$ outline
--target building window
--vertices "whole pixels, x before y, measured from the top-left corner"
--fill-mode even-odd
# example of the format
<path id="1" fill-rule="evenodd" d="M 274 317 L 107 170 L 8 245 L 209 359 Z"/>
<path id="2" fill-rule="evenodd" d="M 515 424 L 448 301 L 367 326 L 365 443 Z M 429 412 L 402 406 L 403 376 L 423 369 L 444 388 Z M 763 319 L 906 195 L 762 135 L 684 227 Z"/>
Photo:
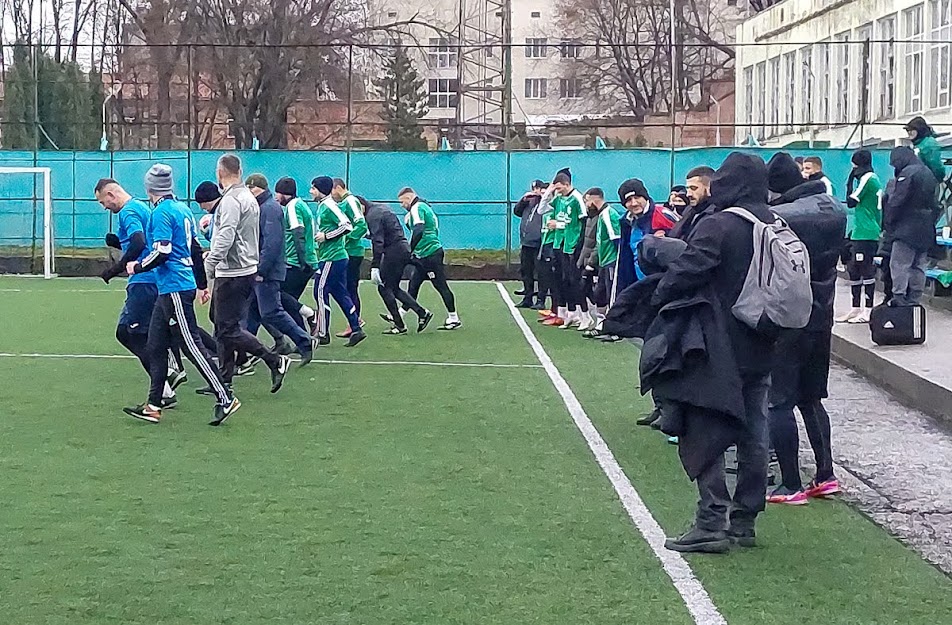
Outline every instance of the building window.
<path id="1" fill-rule="evenodd" d="M 769 81 L 767 91 L 767 105 L 768 123 L 767 136 L 770 137 L 777 135 L 779 130 L 779 110 L 778 91 L 780 87 L 780 57 L 776 57 L 769 60 Z"/>
<path id="2" fill-rule="evenodd" d="M 766 62 L 761 62 L 756 65 L 755 70 L 755 92 L 754 115 L 755 131 L 757 139 L 762 141 L 765 136 L 764 132 L 765 110 L 766 72 Z"/>
<path id="3" fill-rule="evenodd" d="M 744 68 L 744 105 L 745 119 L 747 126 L 747 135 L 752 134 L 754 99 L 754 79 L 753 66 Z"/>
<path id="4" fill-rule="evenodd" d="M 447 38 L 430 38 L 429 43 L 428 56 L 429 66 L 434 69 L 440 69 L 455 68 L 457 65 L 457 49 Z"/>
<path id="5" fill-rule="evenodd" d="M 906 113 L 917 113 L 922 111 L 923 55 L 922 41 L 923 35 L 923 8 L 921 4 L 903 12 L 903 28 L 902 37 L 904 41 L 904 84 L 907 85 L 906 96 L 904 104 Z"/>
<path id="6" fill-rule="evenodd" d="M 805 128 L 811 121 L 815 76 L 813 70 L 813 52 L 811 47 L 803 47 L 800 52 L 801 82 L 800 122 Z"/>
<path id="7" fill-rule="evenodd" d="M 883 42 L 878 44 L 877 66 L 879 74 L 878 79 L 878 106 L 876 114 L 878 119 L 890 119 L 895 117 L 895 87 L 896 69 L 895 65 L 896 47 L 895 43 L 896 27 L 896 16 L 890 16 L 877 21 L 878 32 L 877 38 Z"/>
<path id="8" fill-rule="evenodd" d="M 560 99 L 576 99 L 581 97 L 581 79 L 577 78 L 562 78 L 560 81 Z"/>
<path id="9" fill-rule="evenodd" d="M 947 108 L 950 104 L 950 52 L 952 52 L 952 21 L 952 0 L 930 0 L 931 26 L 931 33 L 930 40 L 938 43 L 932 43 L 930 47 L 931 75 L 929 109 Z"/>
<path id="10" fill-rule="evenodd" d="M 791 132 L 793 128 L 796 93 L 796 52 L 791 52 L 783 55 L 783 84 L 784 88 L 783 127 L 785 132 Z"/>
<path id="11" fill-rule="evenodd" d="M 835 113 L 835 122 L 839 124 L 845 124 L 849 122 L 850 112 L 850 103 L 852 92 L 850 60 L 850 39 L 849 33 L 843 33 L 835 37 L 836 45 L 836 82 Z"/>
<path id="12" fill-rule="evenodd" d="M 429 79 L 429 99 L 428 103 L 430 108 L 456 108 L 458 100 L 458 79 Z"/>
<path id="13" fill-rule="evenodd" d="M 822 42 L 818 44 L 818 70 L 816 74 L 817 80 L 817 90 L 818 106 L 816 123 L 822 125 L 830 125 L 831 120 L 830 97 L 830 74 L 832 70 L 831 63 L 831 44 L 828 42 Z"/>
<path id="14" fill-rule="evenodd" d="M 869 106 L 869 95 L 872 89 L 872 84 L 861 84 L 865 82 L 871 82 L 872 78 L 871 69 L 874 63 L 872 45 L 868 43 L 873 39 L 873 23 L 867 23 L 857 29 L 857 40 L 867 43 L 857 50 L 856 74 L 859 78 L 860 83 L 856 89 L 856 114 L 863 122 L 868 121 L 870 111 Z M 869 58 L 863 57 L 869 49 Z"/>
<path id="15" fill-rule="evenodd" d="M 547 98 L 546 87 L 547 82 L 545 78 L 527 78 L 525 81 L 525 99 L 543 99 Z"/>
<path id="16" fill-rule="evenodd" d="M 525 57 L 528 58 L 545 58 L 547 55 L 547 38 L 526 38 Z"/>
<path id="17" fill-rule="evenodd" d="M 560 46 L 561 59 L 576 59 L 580 57 L 581 44 L 578 41 L 563 40 Z"/>

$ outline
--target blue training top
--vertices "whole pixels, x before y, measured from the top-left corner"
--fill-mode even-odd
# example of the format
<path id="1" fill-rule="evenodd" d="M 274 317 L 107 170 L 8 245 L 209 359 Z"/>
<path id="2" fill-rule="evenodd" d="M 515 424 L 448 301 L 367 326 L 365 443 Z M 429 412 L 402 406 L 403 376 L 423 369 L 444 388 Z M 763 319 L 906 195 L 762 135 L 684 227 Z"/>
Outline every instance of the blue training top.
<path id="1" fill-rule="evenodd" d="M 136 260 L 141 261 L 149 254 L 148 237 L 147 230 L 149 226 L 151 211 L 147 203 L 137 199 L 130 199 L 122 208 L 118 214 L 118 230 L 117 235 L 120 241 L 121 251 L 125 253 L 134 234 L 140 231 L 146 241 L 146 247 Z M 157 279 L 153 271 L 130 275 L 127 284 L 155 284 Z"/>
<path id="2" fill-rule="evenodd" d="M 156 205 L 152 212 L 150 223 L 149 239 L 152 243 L 152 250 L 168 254 L 168 260 L 154 270 L 159 294 L 165 294 L 195 290 L 197 287 L 192 268 L 191 245 L 197 231 L 193 216 L 186 204 L 171 198 L 165 198 Z"/>

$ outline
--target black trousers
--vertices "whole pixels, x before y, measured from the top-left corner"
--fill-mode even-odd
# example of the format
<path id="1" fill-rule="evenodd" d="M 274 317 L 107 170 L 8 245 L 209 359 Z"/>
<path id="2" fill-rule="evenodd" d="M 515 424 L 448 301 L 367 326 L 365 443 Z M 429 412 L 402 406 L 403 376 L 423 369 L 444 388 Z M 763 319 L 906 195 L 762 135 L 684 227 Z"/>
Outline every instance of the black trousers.
<path id="1" fill-rule="evenodd" d="M 557 250 L 556 253 L 560 256 L 559 263 L 561 281 L 560 281 L 562 293 L 564 300 L 564 305 L 573 311 L 583 304 L 582 297 L 581 271 L 577 266 L 577 262 L 580 251 L 580 246 L 577 246 L 573 254 L 567 254 Z"/>
<path id="2" fill-rule="evenodd" d="M 414 270 L 409 281 L 408 293 L 411 298 L 417 300 L 423 282 L 429 280 L 440 295 L 443 301 L 448 313 L 456 313 L 455 297 L 448 284 L 445 271 L 444 260 L 444 251 L 442 248 L 433 254 L 424 258 L 415 260 Z"/>
<path id="3" fill-rule="evenodd" d="M 552 244 L 547 244 L 542 247 L 540 253 L 540 262 L 538 274 L 540 294 L 548 291 L 552 299 L 551 308 L 554 310 L 565 304 L 563 297 L 561 286 L 561 272 L 560 257 L 553 248 Z"/>
<path id="4" fill-rule="evenodd" d="M 425 315 L 426 311 L 416 300 L 399 286 L 405 269 L 411 259 L 409 249 L 399 249 L 385 250 L 380 263 L 380 274 L 383 284 L 378 286 L 378 291 L 396 327 L 400 328 L 405 327 L 398 309 L 398 302 L 404 309 L 413 311 L 419 316 Z"/>
<path id="5" fill-rule="evenodd" d="M 349 256 L 347 272 L 347 288 L 355 307 L 358 318 L 361 313 L 361 304 L 359 296 L 359 287 L 362 265 L 364 260 L 364 256 Z"/>
<path id="6" fill-rule="evenodd" d="M 282 291 L 299 301 L 306 289 L 309 281 L 314 276 L 314 269 L 304 269 L 300 267 L 289 267 L 287 268 L 285 280 L 282 284 Z"/>
<path id="7" fill-rule="evenodd" d="M 244 328 L 242 323 L 248 316 L 251 296 L 255 283 L 255 275 L 237 277 L 220 277 L 215 279 L 212 303 L 215 311 L 215 335 L 219 348 L 219 361 L 225 383 L 231 383 L 235 372 L 236 352 L 257 356 L 266 362 L 271 369 L 275 369 L 279 361 L 278 356 L 265 347 L 258 339 Z"/>
<path id="8" fill-rule="evenodd" d="M 536 283 L 537 262 L 539 258 L 540 251 L 538 247 L 532 247 L 522 246 L 520 252 L 520 271 L 523 284 L 524 296 L 524 301 L 532 301 L 533 297 L 537 292 L 535 287 Z M 540 287 L 539 294 L 542 295 Z"/>
<path id="9" fill-rule="evenodd" d="M 878 241 L 851 241 L 846 265 L 850 280 L 852 300 L 852 305 L 855 309 L 860 307 L 864 290 L 866 296 L 865 307 L 873 308 L 876 279 L 876 267 L 874 263 L 874 258 L 878 249 Z"/>
<path id="10" fill-rule="evenodd" d="M 226 387 L 220 371 L 211 360 L 210 354 L 203 345 L 194 311 L 195 290 L 160 295 L 156 303 L 150 324 L 148 338 L 148 350 L 150 357 L 150 383 L 149 403 L 155 406 L 160 405 L 168 371 L 168 350 L 174 346 L 180 348 L 194 365 L 208 384 L 215 392 L 219 404 L 225 405 L 230 402 L 231 396 Z"/>

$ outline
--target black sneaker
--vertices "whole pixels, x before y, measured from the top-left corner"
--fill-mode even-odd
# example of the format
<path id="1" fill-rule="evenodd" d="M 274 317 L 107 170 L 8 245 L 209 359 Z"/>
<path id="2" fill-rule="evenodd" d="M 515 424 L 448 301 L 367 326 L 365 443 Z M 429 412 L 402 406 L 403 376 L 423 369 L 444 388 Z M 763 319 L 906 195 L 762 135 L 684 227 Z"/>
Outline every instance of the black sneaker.
<path id="1" fill-rule="evenodd" d="M 438 328 L 439 330 L 448 331 L 452 331 L 457 329 L 461 327 L 463 323 L 460 321 L 448 321 Z"/>
<path id="2" fill-rule="evenodd" d="M 330 344 L 331 343 L 331 339 L 329 335 L 324 335 L 326 336 L 319 336 L 317 339 L 317 344 L 320 346 L 326 346 Z"/>
<path id="3" fill-rule="evenodd" d="M 677 538 L 665 540 L 665 549 L 685 553 L 727 553 L 730 548 L 730 541 L 725 531 L 714 532 L 701 530 L 693 526 L 689 531 Z"/>
<path id="4" fill-rule="evenodd" d="M 527 294 L 526 293 L 525 289 L 521 289 L 514 291 L 514 295 L 519 296 L 524 296 Z"/>
<path id="5" fill-rule="evenodd" d="M 209 422 L 209 425 L 214 426 L 219 426 L 241 407 L 241 404 L 237 397 L 232 396 L 230 403 L 225 405 L 219 404 L 215 405 L 213 420 Z"/>
<path id="6" fill-rule="evenodd" d="M 261 361 L 261 357 L 253 356 L 243 364 L 237 367 L 235 374 L 238 377 L 242 377 L 254 375 L 255 371 L 255 366 Z"/>
<path id="7" fill-rule="evenodd" d="M 177 398 L 174 394 L 173 396 L 161 399 L 160 405 L 160 409 L 172 409 L 176 407 L 178 402 Z"/>
<path id="8" fill-rule="evenodd" d="M 167 378 L 167 382 L 172 390 L 174 391 L 188 380 L 187 372 L 183 370 L 181 371 L 173 371 L 168 374 Z"/>
<path id="9" fill-rule="evenodd" d="M 318 330 L 318 315 L 316 311 L 312 316 L 306 318 L 306 322 L 308 326 L 310 334 L 313 336 L 317 336 Z"/>
<path id="10" fill-rule="evenodd" d="M 280 356 L 276 367 L 271 370 L 271 376 L 272 382 L 271 393 L 276 393 L 281 389 L 285 377 L 290 367 L 290 358 L 286 356 Z"/>
<path id="11" fill-rule="evenodd" d="M 358 330 L 357 332 L 353 332 L 350 336 L 346 345 L 346 347 L 354 347 L 367 338 L 366 333 L 362 330 Z"/>
<path id="12" fill-rule="evenodd" d="M 380 312 L 379 317 L 386 322 L 391 324 L 393 323 L 393 319 L 391 315 L 385 313 L 381 313 Z"/>
<path id="13" fill-rule="evenodd" d="M 524 299 L 515 305 L 516 308 L 523 308 L 528 309 L 533 308 L 533 302 L 528 299 Z"/>
<path id="14" fill-rule="evenodd" d="M 205 386 L 207 387 L 197 389 L 195 390 L 196 394 L 214 397 L 216 397 L 216 393 L 214 389 L 209 386 Z M 232 384 L 224 384 L 229 394 L 233 393 L 232 392 Z"/>
<path id="15" fill-rule="evenodd" d="M 539 311 L 547 309 L 546 308 L 545 303 L 544 301 L 540 301 L 530 307 L 531 309 Z"/>
<path id="16" fill-rule="evenodd" d="M 150 405 L 147 402 L 134 407 L 126 407 L 122 409 L 124 413 L 134 418 L 151 423 L 159 423 L 161 418 L 161 409 Z"/>
<path id="17" fill-rule="evenodd" d="M 407 334 L 408 331 L 406 327 L 400 328 L 394 326 L 387 330 L 382 332 L 382 334 L 387 335 L 402 335 Z"/>
<path id="18" fill-rule="evenodd" d="M 303 367 L 307 365 L 312 361 L 313 357 L 313 351 L 311 348 L 301 352 L 301 360 L 298 367 Z"/>
<path id="19" fill-rule="evenodd" d="M 651 413 L 647 415 L 636 421 L 636 424 L 640 426 L 650 426 L 659 421 L 661 416 L 661 412 L 659 408 L 655 408 Z"/>
<path id="20" fill-rule="evenodd" d="M 420 333 L 424 331 L 430 323 L 434 317 L 433 313 L 429 311 L 425 311 L 424 315 L 419 318 L 417 332 Z"/>
<path id="21" fill-rule="evenodd" d="M 751 548 L 756 547 L 756 537 L 755 530 L 751 528 L 736 528 L 732 526 L 728 530 L 727 534 L 731 543 L 738 546 L 746 548 Z"/>

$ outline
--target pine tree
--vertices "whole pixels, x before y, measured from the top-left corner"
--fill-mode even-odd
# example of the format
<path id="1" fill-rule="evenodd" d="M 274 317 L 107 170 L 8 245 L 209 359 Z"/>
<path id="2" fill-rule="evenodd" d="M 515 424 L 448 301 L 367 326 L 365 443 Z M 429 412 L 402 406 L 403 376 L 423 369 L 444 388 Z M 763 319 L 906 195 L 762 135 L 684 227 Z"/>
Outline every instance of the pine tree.
<path id="1" fill-rule="evenodd" d="M 426 151 L 428 146 L 421 129 L 419 122 L 428 112 L 428 99 L 424 79 L 420 78 L 404 48 L 398 45 L 395 49 L 392 57 L 386 62 L 384 76 L 374 82 L 384 101 L 384 118 L 387 123 L 387 144 L 393 151 Z"/>

